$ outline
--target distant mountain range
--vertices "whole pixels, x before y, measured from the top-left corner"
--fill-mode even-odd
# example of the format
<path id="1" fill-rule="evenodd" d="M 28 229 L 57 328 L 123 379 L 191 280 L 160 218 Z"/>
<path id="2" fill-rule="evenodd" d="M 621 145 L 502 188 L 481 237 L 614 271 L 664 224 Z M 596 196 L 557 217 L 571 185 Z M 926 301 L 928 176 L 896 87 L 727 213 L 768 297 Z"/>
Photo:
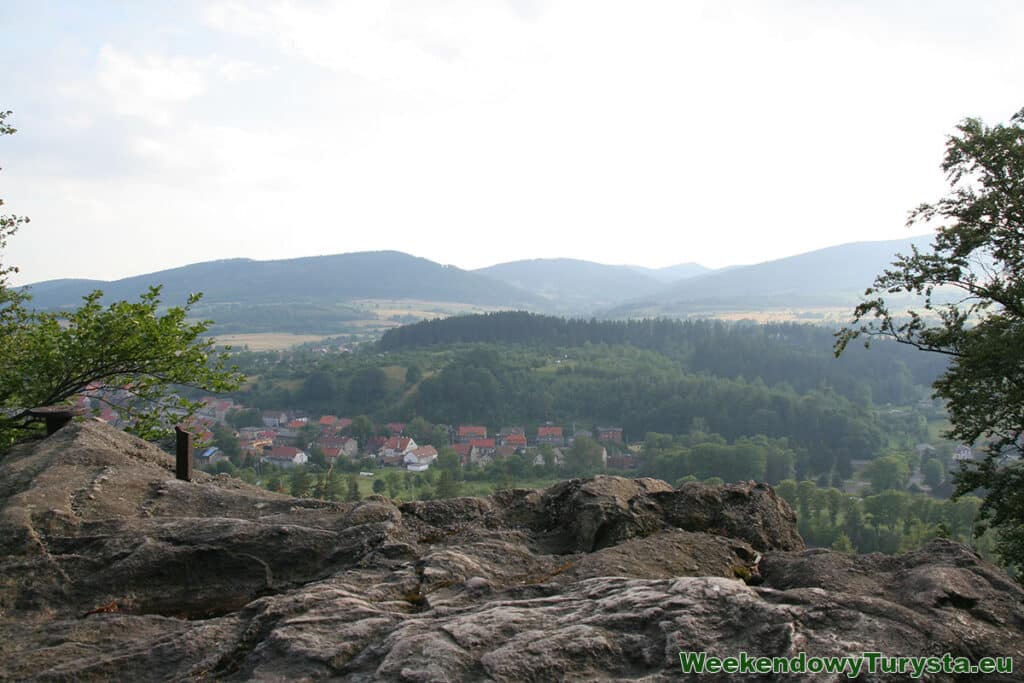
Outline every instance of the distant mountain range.
<path id="1" fill-rule="evenodd" d="M 649 276 L 663 283 L 667 283 L 690 278 L 712 272 L 713 269 L 708 268 L 697 263 L 689 262 L 666 267 L 655 269 L 638 266 L 625 266 L 632 270 Z"/>
<path id="2" fill-rule="evenodd" d="M 153 284 L 163 284 L 163 298 L 167 301 L 182 301 L 192 292 L 203 291 L 205 304 L 229 303 L 233 304 L 338 303 L 362 299 L 443 301 L 498 307 L 543 308 L 546 302 L 537 295 L 485 276 L 395 251 L 378 251 L 266 261 L 234 259 L 205 262 L 109 282 L 86 280 L 58 280 L 29 285 L 34 303 L 38 308 L 55 309 L 77 305 L 82 295 L 96 288 L 103 289 L 106 299 L 115 300 L 136 297 Z"/>
<path id="3" fill-rule="evenodd" d="M 656 292 L 667 283 L 711 271 L 697 264 L 683 264 L 661 269 L 649 269 L 636 266 L 607 265 L 575 259 L 558 258 L 525 260 L 503 263 L 474 271 L 545 298 L 551 311 L 584 314 Z"/>
<path id="4" fill-rule="evenodd" d="M 722 269 L 673 283 L 653 294 L 610 309 L 605 313 L 610 317 L 633 317 L 653 315 L 673 316 L 715 313 L 738 310 L 749 311 L 784 308 L 844 306 L 857 301 L 878 274 L 891 263 L 897 253 L 910 253 L 914 245 L 925 250 L 930 242 L 930 235 L 900 240 L 849 243 L 752 265 Z"/>
<path id="5" fill-rule="evenodd" d="M 855 302 L 878 273 L 890 263 L 896 254 L 909 252 L 912 246 L 926 247 L 928 236 L 902 240 L 845 244 L 759 264 L 711 270 L 692 262 L 661 269 L 607 265 L 572 259 L 540 259 L 508 262 L 469 272 L 395 251 L 365 252 L 269 261 L 238 259 L 213 261 L 112 281 L 73 279 L 54 280 L 28 285 L 35 306 L 41 309 L 63 309 L 77 306 L 86 292 L 102 288 L 106 300 L 134 299 L 152 284 L 163 284 L 163 301 L 182 303 L 191 292 L 204 292 L 202 315 L 231 323 L 233 330 L 300 331 L 310 319 L 309 331 L 331 331 L 344 326 L 336 323 L 377 316 L 371 301 L 433 302 L 491 309 L 514 309 L 570 315 L 595 315 L 610 317 L 713 315 L 727 312 L 823 306 L 844 306 Z M 456 307 L 431 309 L 445 313 L 460 310 Z M 415 315 L 389 317 L 402 322 Z"/>

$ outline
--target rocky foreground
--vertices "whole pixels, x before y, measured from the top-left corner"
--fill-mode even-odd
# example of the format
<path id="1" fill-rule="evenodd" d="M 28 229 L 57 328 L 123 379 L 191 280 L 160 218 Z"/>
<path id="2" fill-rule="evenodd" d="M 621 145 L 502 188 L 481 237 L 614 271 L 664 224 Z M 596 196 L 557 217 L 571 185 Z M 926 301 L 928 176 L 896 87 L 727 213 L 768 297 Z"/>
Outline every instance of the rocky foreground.
<path id="1" fill-rule="evenodd" d="M 70 425 L 50 438 L 14 449 L 0 463 L 0 680 L 287 680 L 418 681 L 679 680 L 679 651 L 778 656 L 846 654 L 1012 656 L 1024 668 L 1024 591 L 966 547 L 941 540 L 904 556 L 850 556 L 823 550 L 805 550 L 790 509 L 767 485 L 671 486 L 658 480 L 608 477 L 564 482 L 546 490 L 511 490 L 489 497 L 395 504 L 376 496 L 358 503 L 335 503 L 275 495 L 224 476 L 198 475 L 192 484 L 174 480 L 172 459 L 154 446 L 89 420 Z M 751 680 L 747 674 L 702 675 L 703 680 Z M 905 680 L 905 676 L 864 673 L 859 680 Z M 844 675 L 815 675 L 804 680 L 846 680 Z M 1018 675 L 988 676 L 984 680 L 1020 680 Z M 929 680 L 956 680 L 940 673 Z"/>

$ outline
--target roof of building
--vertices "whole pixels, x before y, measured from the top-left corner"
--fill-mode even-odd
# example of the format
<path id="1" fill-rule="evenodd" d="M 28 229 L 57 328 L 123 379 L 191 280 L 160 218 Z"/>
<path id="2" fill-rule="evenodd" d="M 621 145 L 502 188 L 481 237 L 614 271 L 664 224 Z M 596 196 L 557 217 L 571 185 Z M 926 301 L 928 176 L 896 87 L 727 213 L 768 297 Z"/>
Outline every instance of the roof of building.
<path id="1" fill-rule="evenodd" d="M 318 444 L 325 448 L 344 448 L 351 442 L 355 442 L 354 438 L 347 436 L 335 436 L 331 437 L 326 437 L 318 440 Z"/>
<path id="2" fill-rule="evenodd" d="M 563 432 L 562 427 L 548 426 L 539 427 L 537 433 L 538 437 L 548 436 L 552 436 L 563 437 Z"/>
<path id="3" fill-rule="evenodd" d="M 301 449 L 290 446 L 277 446 L 270 450 L 268 456 L 273 458 L 290 459 L 294 459 L 299 454 L 304 452 Z"/>
<path id="4" fill-rule="evenodd" d="M 387 439 L 384 443 L 382 447 L 385 450 L 403 451 L 408 448 L 413 439 L 406 437 L 393 436 Z"/>

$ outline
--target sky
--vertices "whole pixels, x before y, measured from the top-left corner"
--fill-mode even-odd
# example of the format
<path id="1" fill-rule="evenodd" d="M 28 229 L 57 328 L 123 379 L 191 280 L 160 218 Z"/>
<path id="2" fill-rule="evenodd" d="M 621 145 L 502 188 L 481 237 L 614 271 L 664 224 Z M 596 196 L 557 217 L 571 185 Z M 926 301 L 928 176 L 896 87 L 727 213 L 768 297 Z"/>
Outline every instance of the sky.
<path id="1" fill-rule="evenodd" d="M 517 259 L 562 257 L 659 267 L 694 261 L 709 267 L 758 262 L 846 242 L 903 238 L 926 231 L 904 226 L 910 208 L 941 196 L 947 185 L 939 168 L 946 139 L 965 116 L 1003 123 L 1024 105 L 1024 3 L 987 1 L 669 0 L 346 1 L 60 2 L 5 0 L 0 7 L 0 104 L 19 133 L 0 139 L 0 193 L 6 209 L 33 221 L 10 240 L 1 263 L 20 266 L 15 285 L 65 277 L 114 279 L 207 260 L 238 257 L 274 259 L 369 250 L 396 250 L 469 269 Z"/>

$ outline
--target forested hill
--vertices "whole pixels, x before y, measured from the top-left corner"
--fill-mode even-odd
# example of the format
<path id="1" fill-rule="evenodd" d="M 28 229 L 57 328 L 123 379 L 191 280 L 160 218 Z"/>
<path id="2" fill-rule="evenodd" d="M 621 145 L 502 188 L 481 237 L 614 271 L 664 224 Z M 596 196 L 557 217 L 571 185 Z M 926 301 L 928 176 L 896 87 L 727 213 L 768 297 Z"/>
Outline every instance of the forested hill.
<path id="1" fill-rule="evenodd" d="M 710 273 L 713 270 L 695 262 L 687 262 L 661 268 L 650 268 L 639 266 L 625 266 L 634 271 L 647 275 L 656 279 L 663 283 L 670 283 Z"/>
<path id="2" fill-rule="evenodd" d="M 608 265 L 573 259 L 532 259 L 499 264 L 474 271 L 492 278 L 531 292 L 549 301 L 552 310 L 566 312 L 585 313 L 651 294 L 664 286 L 664 281 L 650 273 L 641 272 L 633 267 Z"/>
<path id="3" fill-rule="evenodd" d="M 379 343 L 381 350 L 392 350 L 459 343 L 492 342 L 539 344 L 549 346 L 577 346 L 587 343 L 627 344 L 648 349 L 665 350 L 680 343 L 695 323 L 669 319 L 655 319 L 616 321 L 557 317 L 521 311 L 503 311 L 485 314 L 457 316 L 441 319 L 427 320 L 393 329 L 385 333 Z"/>
<path id="4" fill-rule="evenodd" d="M 676 282 L 652 294 L 605 311 L 605 317 L 621 318 L 664 315 L 675 316 L 701 312 L 718 312 L 731 310 L 752 311 L 784 308 L 852 306 L 878 274 L 891 264 L 897 254 L 911 252 L 914 247 L 927 250 L 931 236 L 917 236 L 909 239 L 850 243 L 756 264 L 723 269 Z"/>
<path id="5" fill-rule="evenodd" d="M 469 343 L 515 344 L 550 349 L 598 345 L 623 345 L 659 352 L 682 364 L 686 371 L 726 378 L 759 379 L 769 385 L 786 384 L 801 392 L 824 385 L 853 400 L 868 398 L 881 403 L 906 403 L 932 383 L 945 367 L 945 360 L 932 354 L 923 354 L 895 343 L 879 342 L 869 351 L 852 347 L 838 360 L 832 354 L 833 330 L 815 325 L 789 323 L 764 325 L 701 320 L 648 319 L 621 321 L 571 319 L 520 312 L 500 312 L 425 321 L 387 331 L 379 343 L 380 350 L 391 351 Z"/>
<path id="6" fill-rule="evenodd" d="M 46 310 L 79 305 L 81 296 L 96 288 L 102 289 L 110 300 L 133 299 L 153 285 L 164 285 L 163 298 L 169 302 L 182 302 L 192 292 L 203 291 L 205 304 L 260 305 L 282 303 L 334 303 L 357 299 L 405 299 L 456 302 L 489 306 L 538 308 L 545 305 L 544 300 L 534 294 L 478 274 L 395 251 L 378 251 L 266 261 L 235 259 L 207 262 L 108 282 L 72 280 L 39 283 L 29 286 L 34 305 Z"/>

